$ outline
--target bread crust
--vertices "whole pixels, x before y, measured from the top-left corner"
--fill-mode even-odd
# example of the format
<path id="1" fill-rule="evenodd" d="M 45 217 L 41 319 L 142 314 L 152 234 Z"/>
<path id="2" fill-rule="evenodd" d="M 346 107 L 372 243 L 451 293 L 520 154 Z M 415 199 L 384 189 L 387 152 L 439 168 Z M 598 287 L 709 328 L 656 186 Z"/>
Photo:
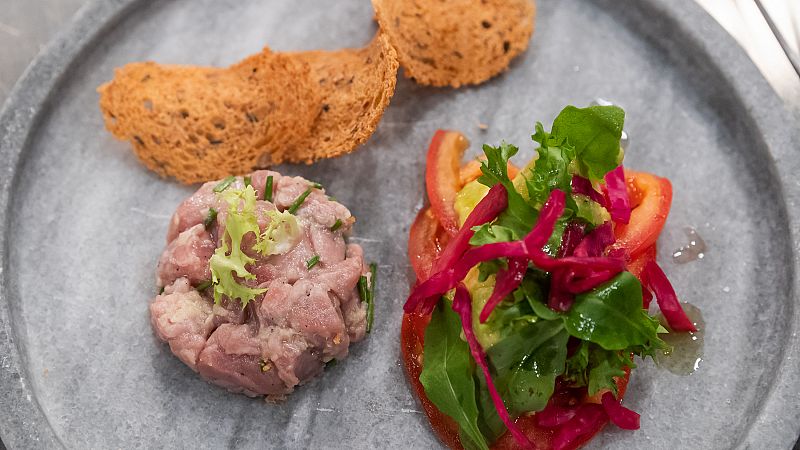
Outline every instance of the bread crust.
<path id="1" fill-rule="evenodd" d="M 227 68 L 163 65 L 152 62 L 132 63 L 116 70 L 114 79 L 98 88 L 106 128 L 118 139 L 130 141 L 141 163 L 163 177 L 173 177 L 183 183 L 190 184 L 249 172 L 253 169 L 283 162 L 311 162 L 348 153 L 365 142 L 374 131 L 395 90 L 398 61 L 396 53 L 385 36 L 378 34 L 367 47 L 329 52 L 317 51 L 290 53 L 276 53 L 267 48 Z"/>
<path id="2" fill-rule="evenodd" d="M 378 33 L 367 47 L 359 49 L 345 49 L 333 52 L 315 51 L 297 53 L 292 55 L 309 64 L 313 78 L 318 85 L 317 91 L 322 95 L 322 105 L 314 123 L 309 138 L 296 151 L 285 154 L 284 161 L 310 163 L 319 159 L 339 156 L 348 153 L 368 140 L 376 128 L 395 91 L 399 63 L 396 51 L 384 34 Z"/>
<path id="3" fill-rule="evenodd" d="M 463 85 L 479 84 L 505 71 L 513 59 L 527 49 L 534 27 L 536 9 L 534 0 L 372 0 L 379 26 L 389 37 L 392 44 L 397 50 L 405 75 L 424 85 L 459 87 Z"/>

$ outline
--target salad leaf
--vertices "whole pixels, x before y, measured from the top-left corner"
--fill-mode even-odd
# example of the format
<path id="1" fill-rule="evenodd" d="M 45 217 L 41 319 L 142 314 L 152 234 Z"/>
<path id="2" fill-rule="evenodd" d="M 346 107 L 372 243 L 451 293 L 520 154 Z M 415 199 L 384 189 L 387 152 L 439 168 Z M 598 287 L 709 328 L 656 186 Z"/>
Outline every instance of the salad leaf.
<path id="1" fill-rule="evenodd" d="M 642 302 L 641 286 L 637 278 L 628 272 L 622 272 L 611 280 L 590 291 L 576 296 L 574 303 L 565 316 L 565 324 L 570 334 L 580 339 L 596 343 L 607 350 L 621 350 L 640 345 L 645 348 L 662 347 L 666 345 L 658 336 L 658 323 L 641 308 Z"/>
<path id="2" fill-rule="evenodd" d="M 607 389 L 613 392 L 616 397 L 617 392 L 617 386 L 614 377 L 621 377 L 625 375 L 624 367 L 633 367 L 632 362 L 617 351 L 608 351 L 596 348 L 590 353 L 591 367 L 588 373 L 588 389 L 589 395 L 594 395 L 602 389 Z"/>
<path id="3" fill-rule="evenodd" d="M 582 220 L 591 225 L 596 226 L 600 225 L 611 220 L 611 216 L 607 209 L 598 203 L 584 196 L 572 196 L 576 206 L 575 217 Z"/>
<path id="4" fill-rule="evenodd" d="M 445 305 L 446 302 L 441 301 L 431 314 L 431 320 L 425 332 L 423 369 L 419 379 L 425 389 L 426 394 L 436 407 L 458 423 L 462 444 L 467 448 L 488 449 L 487 443 L 477 424 L 478 414 L 475 380 L 473 376 L 474 366 L 467 343 L 461 339 L 461 325 L 458 315 Z"/>
<path id="5" fill-rule="evenodd" d="M 625 113 L 620 107 L 613 106 L 592 106 L 585 108 L 579 108 L 572 106 L 565 107 L 554 121 L 551 134 L 558 140 L 562 140 L 573 147 L 581 174 L 591 180 L 600 180 L 610 171 L 618 167 L 621 150 L 620 139 L 624 123 Z"/>
<path id="6" fill-rule="evenodd" d="M 478 246 L 490 243 L 499 242 L 509 242 L 516 239 L 514 230 L 510 228 L 501 225 L 488 223 L 473 228 L 475 233 L 468 243 L 473 246 Z"/>
<path id="7" fill-rule="evenodd" d="M 273 255 L 284 254 L 291 250 L 301 239 L 301 230 L 296 217 L 292 214 L 286 211 L 280 212 L 276 210 L 271 210 L 266 213 L 270 220 L 267 226 L 261 234 L 260 238 L 253 248 L 264 256 Z"/>
<path id="8" fill-rule="evenodd" d="M 561 314 L 549 308 L 546 303 L 547 297 L 541 285 L 532 279 L 530 270 L 518 290 L 513 293 L 518 302 L 525 298 L 527 303 L 535 314 L 539 317 L 546 320 L 553 320 L 561 318 Z"/>
<path id="9" fill-rule="evenodd" d="M 616 395 L 617 387 L 614 377 L 624 376 L 626 367 L 634 369 L 635 365 L 630 358 L 630 351 L 609 351 L 586 341 L 581 341 L 579 346 L 566 362 L 566 367 L 564 378 L 574 387 L 587 386 L 589 395 L 594 395 L 602 389 L 608 389 Z"/>
<path id="10" fill-rule="evenodd" d="M 475 376 L 478 389 L 477 397 L 479 414 L 478 425 L 483 435 L 487 438 L 488 442 L 493 442 L 506 432 L 507 428 L 498 414 L 490 394 L 486 379 L 481 371 L 477 371 Z"/>
<path id="11" fill-rule="evenodd" d="M 590 343 L 581 340 L 578 347 L 575 351 L 566 361 L 564 377 L 564 380 L 570 382 L 572 386 L 577 387 L 588 386 L 588 376 L 587 371 L 589 364 Z"/>
<path id="12" fill-rule="evenodd" d="M 247 270 L 246 265 L 255 262 L 253 258 L 244 253 L 241 247 L 244 236 L 251 233 L 258 236 L 260 231 L 255 214 L 256 193 L 251 185 L 243 189 L 228 189 L 229 182 L 224 191 L 219 191 L 219 196 L 228 203 L 228 211 L 225 226 L 225 233 L 222 239 L 222 245 L 216 249 L 210 260 L 215 303 L 219 304 L 223 296 L 233 299 L 240 299 L 243 308 L 258 295 L 266 291 L 266 289 L 252 288 L 239 283 L 236 277 L 247 280 L 255 279 L 255 275 Z"/>
<path id="13" fill-rule="evenodd" d="M 564 370 L 567 351 L 566 344 L 569 336 L 561 320 L 538 321 L 525 327 L 517 332 L 509 335 L 486 351 L 497 373 L 495 383 L 512 415 L 518 415 L 524 412 L 543 410 L 554 391 L 555 380 Z"/>
<path id="14" fill-rule="evenodd" d="M 533 140 L 539 143 L 538 156 L 533 165 L 524 171 L 525 185 L 529 199 L 534 204 L 540 205 L 544 203 L 553 189 L 560 189 L 567 193 L 571 192 L 571 185 L 572 175 L 570 171 L 570 166 L 576 155 L 574 148 L 566 144 L 563 139 L 559 140 L 544 131 L 542 124 L 537 122 L 535 134 L 532 136 Z"/>
<path id="15" fill-rule="evenodd" d="M 503 142 L 499 147 L 484 145 L 483 150 L 487 157 L 486 161 L 481 161 L 483 175 L 477 180 L 483 184 L 490 187 L 498 183 L 502 184 L 506 188 L 508 195 L 508 208 L 500 215 L 495 223 L 508 229 L 514 240 L 519 239 L 527 234 L 534 224 L 538 215 L 537 211 L 529 205 L 516 189 L 513 182 L 508 175 L 508 160 L 518 152 L 518 147 Z M 501 235 L 505 237 L 509 235 L 505 233 Z"/>

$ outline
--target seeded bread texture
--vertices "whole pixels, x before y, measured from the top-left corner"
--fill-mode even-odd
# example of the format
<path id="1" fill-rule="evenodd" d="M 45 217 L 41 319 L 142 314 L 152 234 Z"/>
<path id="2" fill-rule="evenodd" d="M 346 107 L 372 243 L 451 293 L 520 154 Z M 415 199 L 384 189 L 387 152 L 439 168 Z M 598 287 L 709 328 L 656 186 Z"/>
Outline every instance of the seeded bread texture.
<path id="1" fill-rule="evenodd" d="M 375 130 L 394 93 L 399 64 L 396 52 L 385 35 L 380 33 L 366 47 L 359 49 L 345 49 L 333 52 L 313 51 L 291 54 L 309 65 L 322 100 L 320 111 L 314 123 L 308 140 L 294 152 L 281 153 L 284 161 L 309 163 L 319 159 L 333 157 L 348 153 L 366 141 Z"/>
<path id="2" fill-rule="evenodd" d="M 194 183 L 249 172 L 271 153 L 277 151 L 288 151 L 307 139 L 319 111 L 320 97 L 308 64 L 302 60 L 265 50 L 226 69 L 184 66 L 162 65 L 151 62 L 129 64 L 117 70 L 113 80 L 99 88 L 101 109 L 107 127 L 117 138 L 130 141 L 136 154 L 145 166 L 164 177 L 171 176 L 184 183 Z"/>
<path id="3" fill-rule="evenodd" d="M 459 87 L 463 85 L 479 84 L 506 70 L 513 58 L 527 49 L 534 28 L 535 4 L 532 0 L 372 0 L 380 27 L 389 37 L 392 44 L 397 50 L 405 74 L 420 84 L 426 85 Z"/>

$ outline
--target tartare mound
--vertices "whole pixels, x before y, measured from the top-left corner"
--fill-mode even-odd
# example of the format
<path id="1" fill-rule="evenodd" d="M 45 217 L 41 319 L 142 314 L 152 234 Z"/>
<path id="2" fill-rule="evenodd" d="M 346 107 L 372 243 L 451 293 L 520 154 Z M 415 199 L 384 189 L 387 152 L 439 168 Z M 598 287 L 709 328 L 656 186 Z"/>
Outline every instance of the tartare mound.
<path id="1" fill-rule="evenodd" d="M 207 183 L 180 205 L 171 220 L 167 236 L 167 245 L 159 260 L 156 275 L 157 286 L 164 289 L 150 304 L 151 321 L 157 337 L 168 344 L 177 357 L 207 380 L 232 392 L 278 400 L 323 371 L 326 363 L 347 357 L 350 343 L 362 340 L 367 329 L 366 304 L 360 298 L 358 284 L 362 277 L 370 278 L 361 247 L 344 241 L 355 220 L 347 208 L 326 196 L 321 186 L 299 177 L 287 177 L 271 171 L 257 171 L 247 177 Z M 212 259 L 222 255 L 224 260 L 235 232 L 226 232 L 232 203 L 224 194 L 255 191 L 253 226 L 266 236 L 284 223 L 271 223 L 291 216 L 290 231 L 269 242 L 269 250 L 265 250 L 254 230 L 243 235 L 239 248 L 248 262 L 245 274 L 234 272 L 233 281 L 255 295 L 248 299 L 236 299 L 224 294 L 224 280 L 212 271 Z M 265 189 L 271 185 L 272 189 L 265 197 Z M 232 256 L 238 249 L 228 250 Z"/>

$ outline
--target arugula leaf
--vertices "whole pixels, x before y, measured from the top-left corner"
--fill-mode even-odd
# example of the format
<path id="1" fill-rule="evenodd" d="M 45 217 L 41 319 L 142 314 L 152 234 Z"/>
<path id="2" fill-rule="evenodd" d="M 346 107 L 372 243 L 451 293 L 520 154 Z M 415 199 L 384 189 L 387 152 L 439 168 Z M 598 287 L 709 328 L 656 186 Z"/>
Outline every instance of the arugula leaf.
<path id="1" fill-rule="evenodd" d="M 489 442 L 493 442 L 506 432 L 507 428 L 497 412 L 489 391 L 485 378 L 482 371 L 476 371 L 475 379 L 476 377 L 477 395 L 479 416 L 478 423 L 479 428 Z"/>
<path id="2" fill-rule="evenodd" d="M 561 245 L 563 234 L 568 224 L 572 218 L 573 214 L 572 210 L 566 207 L 561 217 L 556 221 L 553 233 L 543 248 L 544 251 L 552 257 L 556 256 Z M 571 196 L 567 196 L 568 202 L 572 200 Z"/>
<path id="3" fill-rule="evenodd" d="M 472 238 L 470 239 L 469 244 L 473 246 L 478 246 L 490 243 L 499 242 L 509 242 L 516 239 L 514 230 L 510 228 L 497 224 L 492 224 L 488 223 L 473 228 L 474 234 Z"/>
<path id="4" fill-rule="evenodd" d="M 545 320 L 555 320 L 561 318 L 561 314 L 549 308 L 546 303 L 546 295 L 540 284 L 533 280 L 529 270 L 518 289 L 514 293 L 514 298 L 518 301 L 525 299 L 532 310 L 537 316 Z"/>
<path id="5" fill-rule="evenodd" d="M 431 316 L 431 320 L 425 332 L 423 369 L 419 378 L 429 399 L 440 410 L 458 423 L 462 445 L 466 448 L 472 448 L 488 450 L 488 445 L 478 426 L 478 412 L 475 380 L 473 376 L 474 367 L 468 345 L 461 337 L 461 323 L 458 315 L 447 306 L 446 302 L 441 301 Z"/>
<path id="6" fill-rule="evenodd" d="M 625 118 L 624 109 L 613 106 L 591 106 L 587 108 L 579 108 L 572 106 L 565 107 L 554 121 L 551 134 L 557 139 L 566 141 L 574 150 L 581 174 L 592 180 L 602 180 L 605 174 L 618 166 L 621 149 L 620 140 Z"/>
<path id="7" fill-rule="evenodd" d="M 481 282 L 485 282 L 490 276 L 495 275 L 500 271 L 498 270 L 504 269 L 508 267 L 507 261 L 504 259 L 495 259 L 478 264 L 478 270 L 479 274 L 478 279 Z"/>
<path id="8" fill-rule="evenodd" d="M 570 334 L 580 339 L 596 343 L 607 350 L 623 350 L 640 345 L 645 351 L 667 345 L 657 336 L 658 324 L 642 308 L 642 290 L 638 279 L 628 272 L 622 272 L 610 281 L 586 293 L 576 295 L 574 304 L 565 315 L 565 324 Z"/>
<path id="9" fill-rule="evenodd" d="M 566 345 L 569 336 L 562 321 L 538 321 L 525 327 L 517 332 L 509 335 L 487 350 L 487 354 L 497 373 L 495 384 L 505 401 L 510 413 L 516 415 L 526 412 L 543 410 L 554 391 L 556 377 L 563 373 L 567 351 Z"/>

